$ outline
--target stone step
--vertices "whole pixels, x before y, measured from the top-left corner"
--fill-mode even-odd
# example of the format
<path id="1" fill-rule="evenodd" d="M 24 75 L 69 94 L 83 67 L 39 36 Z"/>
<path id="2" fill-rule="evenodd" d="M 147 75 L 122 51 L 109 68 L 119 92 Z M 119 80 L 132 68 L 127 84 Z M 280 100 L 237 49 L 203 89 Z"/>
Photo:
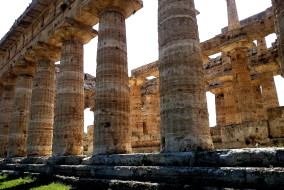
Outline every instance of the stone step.
<path id="1" fill-rule="evenodd" d="M 83 178 L 89 178 L 128 181 L 135 181 L 155 183 L 180 184 L 193 184 L 196 186 L 222 187 L 243 188 L 272 188 L 277 189 L 284 186 L 284 167 L 273 167 L 269 168 L 261 167 L 195 167 L 181 166 L 177 167 L 171 166 L 102 166 L 80 165 L 56 165 L 34 164 L 6 164 L 1 166 L 1 169 L 11 170 L 23 172 L 39 173 L 47 175 L 54 175 L 71 176 Z"/>
<path id="2" fill-rule="evenodd" d="M 194 189 L 207 190 L 222 190 L 224 189 L 229 190 L 225 187 L 207 187 L 194 185 L 184 184 L 157 183 L 143 182 L 139 181 L 119 180 L 101 179 L 89 178 L 71 177 L 56 175 L 54 176 L 44 175 L 37 173 L 20 172 L 5 170 L 0 172 L 0 174 L 8 174 L 10 179 L 28 176 L 34 178 L 38 179 L 41 181 L 47 182 L 46 184 L 53 182 L 60 182 L 69 185 L 71 185 L 77 189 L 89 189 L 112 190 L 134 190 L 132 189 L 139 190 L 171 190 L 175 189 L 184 190 Z M 234 190 L 231 187 L 230 190 Z"/>
<path id="3" fill-rule="evenodd" d="M 204 151 L 199 151 L 179 153 L 155 153 L 115 155 L 108 155 L 88 157 L 84 156 L 49 157 L 39 157 L 19 158 L 1 159 L 0 163 L 11 163 L 34 164 L 78 165 L 96 165 L 119 166 L 174 166 L 219 167 L 232 167 L 236 166 L 249 167 L 284 167 L 284 148 L 256 148 L 252 149 L 234 149 L 226 150 Z"/>

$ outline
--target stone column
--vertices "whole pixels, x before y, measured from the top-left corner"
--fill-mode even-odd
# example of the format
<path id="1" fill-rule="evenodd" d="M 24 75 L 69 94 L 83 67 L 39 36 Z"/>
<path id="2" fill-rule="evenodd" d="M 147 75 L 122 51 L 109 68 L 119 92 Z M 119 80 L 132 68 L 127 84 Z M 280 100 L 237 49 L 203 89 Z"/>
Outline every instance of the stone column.
<path id="1" fill-rule="evenodd" d="M 258 39 L 257 42 L 258 52 L 258 56 L 260 56 L 266 52 L 267 51 L 267 47 L 266 40 L 265 38 L 260 38 L 262 39 Z"/>
<path id="2" fill-rule="evenodd" d="M 224 94 L 222 93 L 218 94 L 215 94 L 215 98 L 216 110 L 216 119 L 218 127 L 220 124 L 221 126 L 226 124 L 226 120 L 225 113 L 226 115 L 225 106 L 225 101 Z"/>
<path id="3" fill-rule="evenodd" d="M 228 29 L 229 31 L 240 27 L 241 26 L 239 20 L 237 8 L 235 0 L 226 0 L 227 4 L 228 21 Z"/>
<path id="4" fill-rule="evenodd" d="M 249 68 L 248 67 L 248 59 L 247 54 L 248 48 L 244 47 L 238 47 L 240 48 L 235 48 L 232 50 L 230 52 L 232 68 L 234 83 L 234 90 L 236 95 L 237 109 L 237 123 L 243 123 L 247 122 L 256 121 L 256 109 L 255 111 L 256 106 L 254 98 L 253 87 Z"/>
<path id="5" fill-rule="evenodd" d="M 279 50 L 280 60 L 281 64 L 282 76 L 284 76 L 284 1 L 282 0 L 272 0 L 273 5 L 276 17 L 276 30 L 279 46 L 278 45 Z"/>
<path id="6" fill-rule="evenodd" d="M 255 109 L 256 111 L 256 120 L 258 121 L 265 120 L 266 117 L 264 112 L 263 105 L 263 101 L 262 94 L 260 86 L 260 84 L 259 80 L 255 80 L 252 87 L 253 88 L 254 98 L 255 103 L 256 107 Z"/>
<path id="7" fill-rule="evenodd" d="M 0 107 L 0 157 L 6 157 L 7 155 L 7 148 L 9 136 L 9 130 L 11 126 L 11 116 L 13 109 L 14 96 L 15 92 L 14 88 L 15 84 L 15 76 L 11 76 L 7 77 L 3 77 L 0 79 L 3 86 L 1 98 Z"/>
<path id="8" fill-rule="evenodd" d="M 266 114 L 266 110 L 269 108 L 271 108 L 278 107 L 279 105 L 277 93 L 276 87 L 274 81 L 273 72 L 267 72 L 261 74 L 261 78 L 262 92 L 263 108 Z"/>
<path id="9" fill-rule="evenodd" d="M 200 149 L 206 150 L 214 148 L 210 134 L 207 107 L 205 92 L 205 81 L 202 66 L 201 50 L 200 50 L 196 12 L 193 0 L 159 0 L 158 14 L 159 52 L 159 57 L 160 65 L 159 69 L 160 77 L 160 96 L 161 100 L 160 104 L 161 122 L 161 148 L 163 152 L 182 152 Z"/>
<path id="10" fill-rule="evenodd" d="M 237 112 L 237 104 L 236 99 L 234 86 L 233 81 L 225 81 L 224 84 L 224 97 L 225 121 L 225 125 L 229 125 L 236 124 L 237 122 L 236 116 Z"/>
<path id="11" fill-rule="evenodd" d="M 145 99 L 143 108 L 144 108 L 143 110 L 146 123 L 146 128 L 144 129 L 143 130 L 145 134 L 155 134 L 159 132 L 160 131 L 158 127 L 158 117 L 159 107 L 157 98 L 157 94 L 147 94 L 146 96 L 145 94 Z"/>
<path id="12" fill-rule="evenodd" d="M 95 5 L 98 9 L 97 12 L 100 18 L 99 27 L 96 80 L 95 117 L 94 148 L 94 154 L 120 154 L 131 153 L 131 131 L 129 123 L 129 84 L 127 60 L 127 52 L 125 20 L 128 17 L 134 12 L 138 10 L 142 7 L 141 1 L 135 0 L 126 0 L 122 1 L 108 0 L 95 1 Z"/>
<path id="13" fill-rule="evenodd" d="M 20 60 L 15 67 L 14 71 L 17 75 L 15 87 L 15 94 L 12 114 L 11 125 L 9 132 L 9 137 L 7 157 L 26 157 L 26 152 L 27 134 L 30 111 L 32 92 L 32 87 L 35 69 L 34 64 L 24 60 Z"/>
<path id="14" fill-rule="evenodd" d="M 84 82 L 83 59 L 83 45 L 91 40 L 96 34 L 94 30 L 86 26 L 89 30 L 84 30 L 84 27 L 80 28 L 71 26 L 61 28 L 57 31 L 58 35 L 62 36 L 61 40 L 62 42 L 61 58 L 58 77 L 57 80 L 57 86 L 56 103 L 54 127 L 53 142 L 52 155 L 56 156 L 79 155 L 83 155 L 83 143 L 84 109 Z"/>
<path id="15" fill-rule="evenodd" d="M 27 144 L 27 156 L 51 156 L 52 146 L 53 129 L 54 119 L 54 109 L 55 87 L 55 67 L 54 63 L 58 60 L 60 56 L 58 52 L 43 48 L 44 49 L 40 49 L 34 50 L 34 57 L 36 64 L 36 71 L 33 86 L 33 90 L 31 106 L 29 125 L 28 131 Z"/>
<path id="16" fill-rule="evenodd" d="M 142 110 L 141 91 L 139 83 L 141 84 L 144 82 L 138 82 L 141 80 L 137 79 L 131 79 L 130 82 L 130 124 L 130 128 L 132 132 L 132 135 L 142 135 L 143 133 L 143 125 Z"/>

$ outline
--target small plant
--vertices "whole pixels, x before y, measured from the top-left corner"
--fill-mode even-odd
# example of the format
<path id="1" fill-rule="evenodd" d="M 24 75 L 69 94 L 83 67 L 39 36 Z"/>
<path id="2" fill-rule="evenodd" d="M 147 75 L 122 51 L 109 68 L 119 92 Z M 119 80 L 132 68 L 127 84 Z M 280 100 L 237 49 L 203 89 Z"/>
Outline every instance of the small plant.
<path id="1" fill-rule="evenodd" d="M 56 182 L 52 183 L 51 184 L 38 187 L 36 187 L 29 190 L 71 190 L 72 188 L 73 187 L 60 183 L 54 183 Z"/>

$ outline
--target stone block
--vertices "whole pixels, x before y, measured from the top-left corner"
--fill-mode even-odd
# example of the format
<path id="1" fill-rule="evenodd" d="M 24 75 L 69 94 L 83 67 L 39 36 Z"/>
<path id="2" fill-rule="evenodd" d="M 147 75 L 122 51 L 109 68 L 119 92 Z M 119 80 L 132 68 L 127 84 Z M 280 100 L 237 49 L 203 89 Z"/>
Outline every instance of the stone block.
<path id="1" fill-rule="evenodd" d="M 283 138 L 284 136 L 284 107 L 278 107 L 276 108 L 272 108 L 267 110 L 268 116 L 269 126 L 270 136 L 274 138 Z"/>
<path id="2" fill-rule="evenodd" d="M 263 144 L 264 145 L 268 143 L 268 135 L 269 137 L 268 128 L 268 122 L 266 121 L 260 121 L 258 122 L 252 122 L 235 125 L 225 126 L 221 127 L 221 135 L 222 141 L 225 145 L 226 143 L 226 148 L 236 148 L 255 147 L 260 146 Z M 240 146 L 242 147 L 237 147 Z"/>

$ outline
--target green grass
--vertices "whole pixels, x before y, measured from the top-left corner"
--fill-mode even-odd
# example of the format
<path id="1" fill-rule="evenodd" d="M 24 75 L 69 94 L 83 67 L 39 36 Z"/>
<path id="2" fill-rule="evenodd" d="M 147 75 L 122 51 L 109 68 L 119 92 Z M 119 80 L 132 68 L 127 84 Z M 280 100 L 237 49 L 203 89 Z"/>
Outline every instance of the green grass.
<path id="1" fill-rule="evenodd" d="M 38 187 L 36 187 L 29 190 L 71 190 L 72 188 L 73 187 L 69 186 L 59 183 L 51 183 L 51 184 Z"/>
<path id="2" fill-rule="evenodd" d="M 14 189 L 33 190 L 72 190 L 72 186 L 62 184 L 57 182 L 54 182 L 50 181 L 50 182 L 43 180 L 45 181 L 43 181 L 39 179 L 33 179 L 29 177 L 22 178 L 12 179 L 6 174 L 2 174 L 4 175 L 0 175 L 0 189 Z"/>
<path id="3" fill-rule="evenodd" d="M 28 177 L 24 177 L 26 178 L 20 178 L 6 181 L 2 182 L 0 182 L 0 189 L 6 189 L 22 185 L 34 182 L 35 180 Z M 1 175 L 1 179 L 5 178 L 6 180 L 7 176 L 3 175 L 2 177 Z"/>
<path id="4" fill-rule="evenodd" d="M 0 175 L 0 180 L 4 180 L 9 176 L 6 174 L 2 174 L 4 175 Z"/>

